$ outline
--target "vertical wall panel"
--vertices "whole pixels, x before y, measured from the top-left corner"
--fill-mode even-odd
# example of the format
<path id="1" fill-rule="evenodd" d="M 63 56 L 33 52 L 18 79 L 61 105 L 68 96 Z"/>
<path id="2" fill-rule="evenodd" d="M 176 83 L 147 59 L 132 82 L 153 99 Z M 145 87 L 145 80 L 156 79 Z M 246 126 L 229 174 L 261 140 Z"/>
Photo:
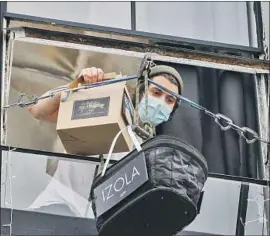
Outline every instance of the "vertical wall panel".
<path id="1" fill-rule="evenodd" d="M 269 1 L 263 1 L 261 2 L 262 8 L 262 13 L 264 26 L 265 32 L 265 42 L 267 46 L 268 44 L 268 57 L 270 56 L 269 47 L 270 42 L 269 35 L 270 34 L 269 30 L 270 26 L 269 21 L 270 21 L 269 17 L 270 3 Z"/>

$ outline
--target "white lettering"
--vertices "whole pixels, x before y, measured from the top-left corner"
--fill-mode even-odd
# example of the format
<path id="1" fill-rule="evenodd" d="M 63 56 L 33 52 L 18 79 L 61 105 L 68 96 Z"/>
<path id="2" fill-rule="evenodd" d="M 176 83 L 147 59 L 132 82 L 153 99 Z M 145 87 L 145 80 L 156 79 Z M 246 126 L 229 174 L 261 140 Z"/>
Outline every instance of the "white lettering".
<path id="1" fill-rule="evenodd" d="M 124 186 L 125 182 L 123 178 L 121 177 L 117 179 L 114 184 L 114 190 L 117 192 L 121 191 Z M 119 180 L 122 180 L 122 185 L 120 189 L 116 189 L 116 185 Z"/>
<path id="2" fill-rule="evenodd" d="M 136 175 L 140 175 L 140 174 L 136 168 L 134 165 L 132 175 L 132 182 L 133 180 Z"/>
<path id="3" fill-rule="evenodd" d="M 102 189 L 103 202 L 105 202 L 106 198 L 105 200 L 104 189 Z"/>
<path id="4" fill-rule="evenodd" d="M 126 186 L 127 185 L 128 185 L 132 182 L 130 181 L 128 182 L 127 174 L 125 173 Z"/>
<path id="5" fill-rule="evenodd" d="M 124 173 L 124 175 L 115 180 L 114 183 L 111 184 L 102 190 L 102 194 L 103 202 L 105 202 L 109 200 L 111 198 L 115 196 L 115 194 L 118 196 L 117 192 L 120 192 L 119 195 L 121 198 L 126 192 L 128 187 L 127 186 L 135 180 L 133 179 L 137 176 L 140 176 L 140 174 L 136 166 L 133 166 L 132 171 L 132 175 L 131 175 L 131 171 L 128 173 Z M 129 176 L 130 174 L 131 176 Z"/>
<path id="6" fill-rule="evenodd" d="M 103 197 L 104 197 L 103 200 L 105 201 L 106 200 L 107 201 L 108 200 L 113 196 L 115 195 L 111 194 L 111 192 L 112 184 L 111 184 L 105 188 L 103 191 L 102 189 Z M 104 190 L 105 190 L 106 194 L 107 192 L 106 198 L 104 195 Z M 107 190 L 108 188 L 108 191 L 106 191 Z"/>
<path id="7" fill-rule="evenodd" d="M 112 185 L 112 184 L 108 186 L 110 186 L 107 199 L 108 200 L 113 196 L 115 196 L 113 194 L 111 195 L 110 196 Z"/>

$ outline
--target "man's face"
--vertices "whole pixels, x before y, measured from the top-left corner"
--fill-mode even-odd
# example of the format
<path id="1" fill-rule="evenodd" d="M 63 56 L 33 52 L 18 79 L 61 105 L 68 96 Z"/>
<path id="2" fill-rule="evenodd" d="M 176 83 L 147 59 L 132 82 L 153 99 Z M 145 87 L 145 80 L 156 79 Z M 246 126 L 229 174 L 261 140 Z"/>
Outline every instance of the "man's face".
<path id="1" fill-rule="evenodd" d="M 152 84 L 150 84 L 149 87 L 148 91 L 148 95 L 149 95 L 162 100 L 172 109 L 173 109 L 176 102 L 176 98 L 172 95 L 164 91 Z M 178 87 L 172 83 L 166 78 L 162 76 L 157 76 L 152 78 L 153 81 L 172 91 L 176 93 L 178 93 Z"/>

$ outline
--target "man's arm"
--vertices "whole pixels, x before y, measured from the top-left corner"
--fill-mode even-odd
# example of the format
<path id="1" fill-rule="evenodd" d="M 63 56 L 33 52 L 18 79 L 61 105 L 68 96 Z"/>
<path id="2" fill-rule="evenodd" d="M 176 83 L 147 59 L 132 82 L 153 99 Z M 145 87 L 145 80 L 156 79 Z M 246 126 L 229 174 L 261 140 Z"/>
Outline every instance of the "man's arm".
<path id="1" fill-rule="evenodd" d="M 57 120 L 61 97 L 61 92 L 57 92 L 54 99 L 50 98 L 51 97 L 41 100 L 39 100 L 37 104 L 34 105 L 27 108 L 31 115 L 35 118 L 40 120 L 44 120 L 54 122 L 58 121 Z M 79 76 L 83 78 L 83 83 L 93 83 L 97 82 L 102 81 L 103 75 L 104 75 L 103 71 L 99 68 L 91 67 L 93 68 L 87 68 L 82 70 Z M 72 83 L 68 83 L 65 87 L 70 87 Z M 51 92 L 49 91 L 42 95 L 44 96 L 47 95 Z M 65 86 L 60 86 L 63 87 Z"/>
<path id="2" fill-rule="evenodd" d="M 28 110 L 33 117 L 40 120 L 45 120 L 53 122 L 56 122 L 57 120 L 59 105 L 60 107 L 61 92 L 57 92 L 56 94 L 55 92 L 55 98 L 48 98 L 41 100 L 38 101 L 38 103 L 32 106 L 27 107 Z M 41 96 L 45 96 L 49 94 L 51 92 L 49 91 L 44 94 Z M 65 86 L 66 87 L 70 86 L 69 85 L 69 84 Z"/>

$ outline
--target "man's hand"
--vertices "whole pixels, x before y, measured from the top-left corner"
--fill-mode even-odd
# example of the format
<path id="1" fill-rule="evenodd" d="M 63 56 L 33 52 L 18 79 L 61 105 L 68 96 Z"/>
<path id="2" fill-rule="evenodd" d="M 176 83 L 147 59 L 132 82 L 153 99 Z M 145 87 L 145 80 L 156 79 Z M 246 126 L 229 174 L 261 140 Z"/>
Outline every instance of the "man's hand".
<path id="1" fill-rule="evenodd" d="M 103 81 L 104 72 L 99 68 L 93 67 L 89 68 L 86 68 L 81 71 L 78 78 L 80 78 L 80 83 L 94 83 Z"/>
<path id="2" fill-rule="evenodd" d="M 28 107 L 28 110 L 33 117 L 40 120 L 45 120 L 53 122 L 57 121 L 59 107 L 60 105 L 61 92 L 59 92 L 54 94 L 55 98 L 53 99 L 49 97 L 49 98 L 41 100 L 36 104 L 32 106 Z M 92 68 L 87 68 L 82 70 L 79 75 L 79 81 L 75 81 L 78 83 L 78 82 L 83 84 L 86 83 L 93 83 L 103 81 L 104 74 L 102 70 L 100 68 L 90 67 Z M 70 83 L 65 87 L 73 88 L 74 86 L 74 81 Z M 48 95 L 50 91 L 49 91 L 43 95 L 45 96 Z"/>

